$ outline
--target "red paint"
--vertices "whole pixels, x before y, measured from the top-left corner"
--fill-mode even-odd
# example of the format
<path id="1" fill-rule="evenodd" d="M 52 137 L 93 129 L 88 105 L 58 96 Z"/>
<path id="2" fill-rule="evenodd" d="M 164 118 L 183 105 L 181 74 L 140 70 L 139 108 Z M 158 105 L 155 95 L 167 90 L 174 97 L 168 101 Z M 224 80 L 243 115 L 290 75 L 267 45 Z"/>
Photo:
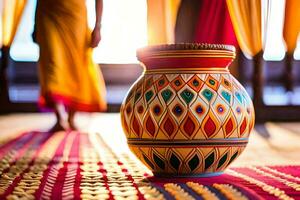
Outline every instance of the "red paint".
<path id="1" fill-rule="evenodd" d="M 150 116 L 149 115 L 146 121 L 146 129 L 149 134 L 154 137 L 154 135 L 156 131 L 155 125 L 154 124 Z"/>
<path id="2" fill-rule="evenodd" d="M 174 133 L 175 129 L 175 127 L 170 118 L 168 116 L 163 126 L 164 130 L 166 131 L 169 136 L 170 136 Z"/>
<path id="3" fill-rule="evenodd" d="M 149 58 L 145 57 L 140 59 L 143 64 L 145 65 L 147 70 L 159 69 L 163 69 L 184 68 L 195 68 L 195 70 L 203 68 L 216 68 L 227 69 L 228 67 L 231 63 L 233 59 L 233 58 L 211 57 L 173 57 Z"/>
<path id="4" fill-rule="evenodd" d="M 227 136 L 232 132 L 233 128 L 233 123 L 231 117 L 227 123 L 226 122 L 225 128 L 226 136 Z"/>
<path id="5" fill-rule="evenodd" d="M 190 117 L 188 116 L 184 124 L 183 128 L 185 132 L 186 133 L 190 136 L 194 133 L 195 129 L 196 128 L 194 123 Z"/>
<path id="6" fill-rule="evenodd" d="M 240 127 L 240 136 L 242 136 L 245 132 L 247 125 L 247 121 L 245 116 L 243 120 L 243 121 Z"/>
<path id="7" fill-rule="evenodd" d="M 141 129 L 139 124 L 135 116 L 134 117 L 132 122 L 132 126 L 134 133 L 138 136 L 142 135 L 140 133 Z"/>
<path id="8" fill-rule="evenodd" d="M 211 118 L 212 117 L 209 117 L 204 126 L 204 130 L 207 136 L 210 137 L 214 134 L 216 130 L 216 126 L 214 122 Z"/>

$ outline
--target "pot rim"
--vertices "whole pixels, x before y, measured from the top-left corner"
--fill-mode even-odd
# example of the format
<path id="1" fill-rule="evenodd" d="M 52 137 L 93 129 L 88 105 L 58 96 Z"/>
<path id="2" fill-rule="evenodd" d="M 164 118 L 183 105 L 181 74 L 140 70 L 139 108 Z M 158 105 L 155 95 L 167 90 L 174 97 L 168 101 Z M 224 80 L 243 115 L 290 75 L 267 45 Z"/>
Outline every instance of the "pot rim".
<path id="1" fill-rule="evenodd" d="M 138 49 L 137 52 L 137 57 L 140 62 L 144 64 L 145 68 L 148 70 L 158 69 L 173 68 L 191 68 L 195 69 L 206 68 L 227 68 L 235 57 L 235 47 L 231 45 L 219 44 L 195 43 L 179 43 L 177 44 L 173 44 L 153 45 Z"/>
<path id="2" fill-rule="evenodd" d="M 140 48 L 137 50 L 137 54 L 138 56 L 142 53 L 148 53 L 161 51 L 176 50 L 223 50 L 235 53 L 235 47 L 232 45 L 220 44 L 200 43 L 175 43 L 173 44 L 167 44 L 155 45 L 151 45 L 144 47 Z"/>

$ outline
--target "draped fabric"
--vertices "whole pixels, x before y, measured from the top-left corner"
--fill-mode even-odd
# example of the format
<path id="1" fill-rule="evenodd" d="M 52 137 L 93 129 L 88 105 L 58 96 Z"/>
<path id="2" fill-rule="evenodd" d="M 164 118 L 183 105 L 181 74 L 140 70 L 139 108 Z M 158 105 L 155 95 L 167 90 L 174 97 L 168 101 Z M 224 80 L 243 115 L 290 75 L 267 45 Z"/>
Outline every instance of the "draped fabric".
<path id="1" fill-rule="evenodd" d="M 240 47 L 244 54 L 249 58 L 251 58 L 261 52 L 262 48 L 262 41 L 261 18 L 261 0 L 242 0 L 244 1 L 236 0 L 227 0 L 227 4 L 230 15 L 236 36 Z"/>
<path id="2" fill-rule="evenodd" d="M 20 21 L 24 8 L 26 4 L 27 0 L 1 0 L 0 4 L 3 4 L 0 6 L 1 12 L 1 26 L 2 30 L 0 32 L 0 39 L 1 37 L 0 43 L 1 41 L 0 47 L 5 46 L 9 47 L 12 43 L 17 30 L 18 25 Z"/>
<path id="3" fill-rule="evenodd" d="M 237 43 L 235 35 L 229 14 L 226 3 L 226 0 L 201 0 L 200 3 L 198 19 L 196 26 L 195 31 L 194 41 L 201 43 L 215 43 L 224 44 L 237 45 Z"/>
<path id="4" fill-rule="evenodd" d="M 105 94 L 105 85 L 98 66 L 92 60 L 92 50 L 90 47 L 91 33 L 88 27 L 85 0 L 70 0 L 66 1 L 58 0 L 43 0 L 38 2 L 36 17 L 36 38 L 40 48 L 39 70 L 41 90 L 40 106 L 52 108 L 57 103 L 63 103 L 67 109 L 71 109 L 79 111 L 100 111 L 106 109 Z"/>
<path id="5" fill-rule="evenodd" d="M 150 45 L 168 43 L 173 43 L 174 41 L 174 37 L 176 20 L 177 16 L 178 8 L 180 4 L 181 0 L 147 0 L 147 19 L 148 27 L 147 25 L 148 31 L 148 44 Z"/>
<path id="6" fill-rule="evenodd" d="M 287 52 L 292 54 L 295 49 L 297 44 L 297 39 L 299 35 L 300 31 L 300 1 L 298 0 L 286 0 L 285 13 L 285 18 L 284 29 L 283 33 L 285 42 L 286 42 Z"/>

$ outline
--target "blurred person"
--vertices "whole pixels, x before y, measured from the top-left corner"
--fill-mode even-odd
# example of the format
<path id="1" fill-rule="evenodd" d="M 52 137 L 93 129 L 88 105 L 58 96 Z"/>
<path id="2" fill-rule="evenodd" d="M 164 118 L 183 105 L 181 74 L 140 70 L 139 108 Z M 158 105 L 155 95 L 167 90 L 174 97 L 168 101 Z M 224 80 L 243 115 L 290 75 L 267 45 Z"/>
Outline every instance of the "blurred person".
<path id="1" fill-rule="evenodd" d="M 56 118 L 56 124 L 49 130 L 53 132 L 67 129 L 76 130 L 77 128 L 74 122 L 74 116 L 77 111 L 92 112 L 97 112 L 106 110 L 105 93 L 105 86 L 103 78 L 98 65 L 92 61 L 92 48 L 97 47 L 101 39 L 101 21 L 103 6 L 103 0 L 95 0 L 96 19 L 94 28 L 91 32 L 88 27 L 86 3 L 85 0 L 38 0 L 37 5 L 35 19 L 35 30 L 33 34 L 34 41 L 37 42 L 40 48 L 39 67 L 40 91 L 39 106 L 43 108 L 49 108 L 54 111 Z M 63 105 L 68 115 L 67 120 L 64 120 L 62 111 L 59 105 Z"/>

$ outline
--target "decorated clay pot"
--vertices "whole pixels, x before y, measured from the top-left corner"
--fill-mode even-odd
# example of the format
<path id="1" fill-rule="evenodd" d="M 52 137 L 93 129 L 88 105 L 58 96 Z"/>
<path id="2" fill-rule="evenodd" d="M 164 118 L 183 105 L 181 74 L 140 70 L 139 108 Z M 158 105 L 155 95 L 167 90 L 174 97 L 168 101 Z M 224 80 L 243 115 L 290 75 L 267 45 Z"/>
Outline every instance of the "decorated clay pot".
<path id="1" fill-rule="evenodd" d="M 152 46 L 137 50 L 137 57 L 145 68 L 143 75 L 134 83 L 121 107 L 121 118 L 123 128 L 128 140 L 128 144 L 132 152 L 156 175 L 188 176 L 192 175 L 201 176 L 207 176 L 219 174 L 242 153 L 248 142 L 248 137 L 254 125 L 254 110 L 251 100 L 242 85 L 230 74 L 228 67 L 235 57 L 235 51 L 234 46 L 209 44 L 173 44 L 169 45 Z"/>

